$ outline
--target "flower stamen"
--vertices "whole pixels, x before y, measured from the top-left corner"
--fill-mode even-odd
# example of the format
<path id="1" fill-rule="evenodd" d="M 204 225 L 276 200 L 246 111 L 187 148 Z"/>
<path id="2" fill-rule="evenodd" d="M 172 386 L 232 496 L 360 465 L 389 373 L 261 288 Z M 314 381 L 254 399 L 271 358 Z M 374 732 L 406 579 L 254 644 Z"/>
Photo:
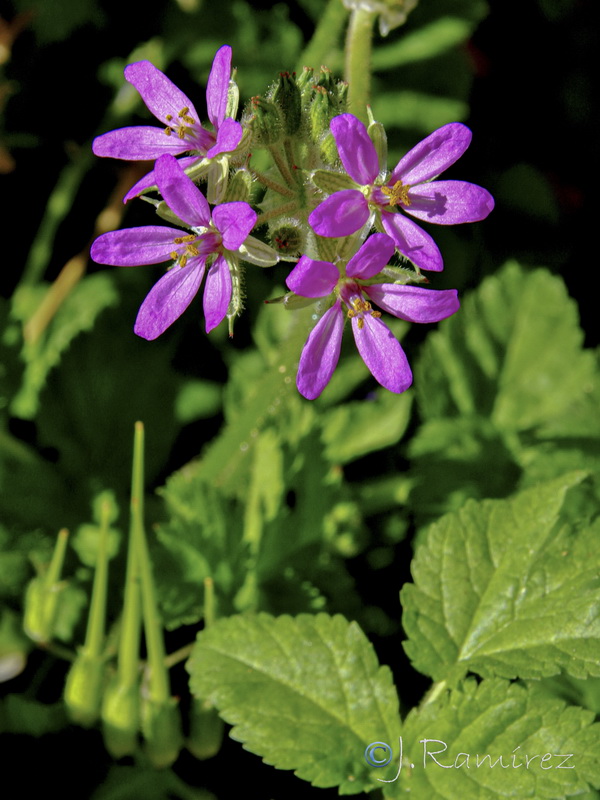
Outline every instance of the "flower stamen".
<path id="1" fill-rule="evenodd" d="M 394 187 L 388 186 L 381 187 L 382 193 L 388 197 L 390 206 L 402 204 L 404 206 L 410 206 L 411 202 L 409 198 L 408 193 L 410 186 L 406 185 L 400 180 L 395 182 Z"/>

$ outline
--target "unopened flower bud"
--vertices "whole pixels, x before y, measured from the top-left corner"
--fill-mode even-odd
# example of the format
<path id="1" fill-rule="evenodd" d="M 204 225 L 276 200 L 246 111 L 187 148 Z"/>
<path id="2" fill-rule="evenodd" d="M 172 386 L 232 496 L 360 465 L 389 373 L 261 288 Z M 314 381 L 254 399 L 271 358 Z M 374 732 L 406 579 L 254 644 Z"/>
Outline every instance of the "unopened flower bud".
<path id="1" fill-rule="evenodd" d="M 313 140 L 319 145 L 322 157 L 325 162 L 332 164 L 336 162 L 338 156 L 336 143 L 329 129 L 331 119 L 338 114 L 337 107 L 334 103 L 330 93 L 322 86 L 317 85 L 315 88 L 313 101 L 310 107 L 309 115 Z"/>
<path id="2" fill-rule="evenodd" d="M 321 66 L 319 76 L 316 82 L 316 86 L 321 86 L 329 92 L 336 91 L 336 83 L 335 79 L 332 74 L 331 70 L 325 66 Z"/>
<path id="3" fill-rule="evenodd" d="M 291 136 L 296 134 L 301 124 L 301 95 L 295 79 L 295 73 L 284 72 L 280 74 L 278 83 L 272 96 L 272 100 L 278 105 L 281 110 L 283 119 L 283 128 L 286 136 Z"/>
<path id="4" fill-rule="evenodd" d="M 312 96 L 312 91 L 314 83 L 314 68 L 304 66 L 301 74 L 297 77 L 296 82 L 301 94 L 302 100 L 308 101 Z"/>
<path id="5" fill-rule="evenodd" d="M 270 146 L 275 144 L 280 141 L 283 135 L 283 125 L 280 112 L 278 106 L 274 103 L 260 96 L 256 96 L 251 99 L 250 104 L 251 115 L 248 124 L 253 134 L 253 146 Z"/>

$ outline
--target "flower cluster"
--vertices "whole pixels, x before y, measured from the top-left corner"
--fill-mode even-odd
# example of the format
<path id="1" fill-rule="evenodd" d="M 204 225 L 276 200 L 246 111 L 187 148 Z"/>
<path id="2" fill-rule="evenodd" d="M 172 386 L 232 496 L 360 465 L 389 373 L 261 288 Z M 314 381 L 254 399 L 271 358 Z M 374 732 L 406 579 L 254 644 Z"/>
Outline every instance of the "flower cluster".
<path id="1" fill-rule="evenodd" d="M 92 148 L 97 155 L 124 159 L 155 160 L 154 169 L 126 193 L 125 201 L 158 189 L 163 201 L 150 199 L 161 218 L 179 227 L 149 226 L 105 233 L 93 243 L 91 255 L 96 262 L 124 267 L 172 262 L 141 305 L 134 330 L 145 339 L 156 339 L 186 310 L 204 282 L 203 304 L 207 334 L 228 316 L 230 329 L 242 306 L 241 261 L 268 267 L 283 259 L 296 262 L 286 281 L 290 293 L 283 298 L 286 308 L 314 301 L 318 316 L 300 357 L 297 387 L 308 400 L 319 396 L 329 381 L 339 360 L 344 325 L 349 319 L 358 352 L 377 381 L 392 392 L 405 392 L 413 378 L 402 347 L 382 320 L 381 311 L 411 322 L 434 323 L 459 310 L 456 290 L 435 291 L 416 284 L 426 281 L 420 270 L 443 270 L 442 256 L 431 235 L 413 220 L 446 225 L 483 220 L 493 208 L 493 198 L 484 188 L 462 181 L 436 179 L 470 146 L 471 130 L 459 123 L 449 123 L 429 135 L 387 171 L 384 127 L 372 120 L 368 128 L 346 109 L 347 86 L 322 67 L 319 73 L 307 67 L 299 77 L 284 72 L 266 95 L 253 98 L 237 123 L 238 90 L 231 76 L 231 48 L 223 45 L 215 55 L 205 94 L 210 127 L 203 126 L 191 100 L 151 63 L 143 61 L 126 67 L 125 77 L 138 90 L 149 110 L 165 127 L 140 126 L 119 129 L 97 137 Z M 254 167 L 251 154 L 258 149 L 267 150 L 274 167 L 262 172 Z M 197 180 L 207 181 L 207 198 L 196 185 Z M 262 238 L 250 235 L 258 227 Z"/>

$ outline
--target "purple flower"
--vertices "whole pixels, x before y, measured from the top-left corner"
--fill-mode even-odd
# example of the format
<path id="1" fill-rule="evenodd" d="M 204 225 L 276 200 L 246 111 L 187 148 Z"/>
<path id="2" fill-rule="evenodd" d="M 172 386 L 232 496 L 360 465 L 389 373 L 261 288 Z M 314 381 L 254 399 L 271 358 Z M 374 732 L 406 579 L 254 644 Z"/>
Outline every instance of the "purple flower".
<path id="1" fill-rule="evenodd" d="M 183 313 L 199 290 L 206 268 L 209 263 L 204 292 L 204 311 L 207 333 L 217 326 L 225 317 L 232 294 L 232 284 L 228 261 L 237 259 L 239 250 L 244 244 L 257 219 L 256 214 L 246 202 L 225 203 L 215 207 L 211 215 L 206 199 L 192 181 L 186 176 L 177 160 L 167 153 L 158 159 L 155 166 L 156 179 L 162 195 L 174 214 L 190 227 L 192 233 L 164 226 L 149 226 L 110 232 L 98 237 L 91 247 L 91 256 L 98 263 L 119 266 L 133 266 L 160 263 L 172 258 L 175 264 L 153 287 L 140 307 L 134 329 L 136 334 L 149 340 L 157 338 Z"/>
<path id="2" fill-rule="evenodd" d="M 381 319 L 381 312 L 372 309 L 371 300 L 387 312 L 404 320 L 423 323 L 439 321 L 453 314 L 459 307 L 456 290 L 432 291 L 421 287 L 387 283 L 368 283 L 385 267 L 395 250 L 394 241 L 384 233 L 374 233 L 345 265 L 315 260 L 303 256 L 287 278 L 287 285 L 295 293 L 303 297 L 318 298 L 331 295 L 334 299 L 333 305 L 326 311 L 310 333 L 301 355 L 297 378 L 298 391 L 309 400 L 319 396 L 331 378 L 339 359 L 345 317 L 350 318 L 355 342 L 362 358 L 377 381 L 392 392 L 401 393 L 412 384 L 412 374 L 402 347 Z"/>
<path id="3" fill-rule="evenodd" d="M 199 121 L 199 116 L 190 99 L 173 84 L 161 71 L 148 61 L 140 61 L 125 67 L 125 79 L 137 89 L 149 110 L 163 123 L 164 127 L 143 126 L 127 127 L 111 131 L 96 138 L 91 146 L 95 155 L 128 160 L 154 160 L 166 153 L 173 155 L 192 152 L 192 156 L 181 159 L 181 164 L 185 169 L 204 157 L 209 158 L 234 150 L 242 138 L 242 126 L 226 115 L 227 102 L 232 56 L 231 47 L 224 45 L 217 52 L 214 58 L 206 89 L 207 114 L 214 128 L 214 133 L 204 128 Z M 153 170 L 134 186 L 124 198 L 125 202 L 158 182 Z"/>
<path id="4" fill-rule="evenodd" d="M 343 237 L 355 232 L 368 222 L 373 212 L 379 214 L 385 230 L 393 240 L 398 250 L 420 269 L 439 271 L 444 267 L 439 249 L 431 237 L 405 214 L 427 222 L 446 225 L 478 221 L 487 217 L 494 207 L 494 199 L 484 188 L 467 182 L 450 180 L 438 181 L 433 179 L 459 159 L 469 146 L 472 135 L 467 127 L 459 123 L 450 123 L 433 132 L 405 155 L 390 174 L 381 179 L 377 152 L 362 122 L 349 113 L 332 118 L 330 125 L 343 166 L 358 188 L 337 191 L 324 200 L 309 216 L 309 222 L 318 235 L 329 237 Z"/>

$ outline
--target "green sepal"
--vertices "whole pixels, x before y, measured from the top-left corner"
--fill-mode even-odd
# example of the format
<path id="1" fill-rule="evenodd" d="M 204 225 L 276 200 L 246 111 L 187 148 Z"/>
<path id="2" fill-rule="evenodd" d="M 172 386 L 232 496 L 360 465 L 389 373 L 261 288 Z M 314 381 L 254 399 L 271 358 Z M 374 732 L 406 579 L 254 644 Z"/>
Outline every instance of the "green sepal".
<path id="1" fill-rule="evenodd" d="M 198 759 L 205 760 L 215 756 L 221 748 L 224 732 L 224 724 L 215 707 L 208 701 L 194 699 L 190 715 L 190 733 L 186 743 L 187 749 Z"/>
<path id="2" fill-rule="evenodd" d="M 183 742 L 181 727 L 181 717 L 177 701 L 174 697 L 163 701 L 157 701 L 149 697 L 143 697 L 141 707 L 141 724 L 145 751 L 150 761 L 154 767 L 160 769 L 168 767 L 175 762 L 180 752 Z"/>
<path id="3" fill-rule="evenodd" d="M 64 700 L 67 711 L 72 721 L 88 728 L 96 722 L 100 714 L 105 674 L 105 663 L 102 657 L 91 657 L 83 649 L 78 655 L 72 665 L 67 676 L 64 693 Z"/>
<path id="4" fill-rule="evenodd" d="M 249 171 L 245 169 L 238 169 L 229 180 L 224 200 L 226 202 L 249 202 L 252 190 L 252 177 Z"/>
<path id="5" fill-rule="evenodd" d="M 276 144 L 282 139 L 284 131 L 281 113 L 277 105 L 261 96 L 254 96 L 250 102 L 250 117 L 247 123 L 247 127 L 251 130 L 253 135 L 252 147 L 267 147 Z"/>
<path id="6" fill-rule="evenodd" d="M 133 754 L 137 749 L 138 743 L 138 733 L 140 725 L 140 692 L 139 683 L 129 684 L 122 683 L 117 674 L 109 683 L 104 694 L 101 712 L 103 735 L 105 747 L 114 758 L 120 758 L 124 756 Z"/>
<path id="7" fill-rule="evenodd" d="M 357 188 L 356 184 L 347 174 L 336 172 L 329 170 L 315 170 L 311 175 L 312 181 L 317 188 L 329 195 L 338 191 Z"/>
<path id="8" fill-rule="evenodd" d="M 253 236 L 248 236 L 238 250 L 240 259 L 261 267 L 268 267 L 273 266 L 279 261 L 279 257 L 276 251 L 270 246 Z"/>
<path id="9" fill-rule="evenodd" d="M 367 133 L 373 144 L 377 153 L 380 172 L 387 170 L 388 156 L 387 136 L 384 127 L 381 123 L 374 120 L 370 106 L 368 106 L 367 111 L 369 122 L 367 129 Z"/>
<path id="10" fill-rule="evenodd" d="M 304 308 L 316 302 L 315 298 L 308 298 L 297 295 L 292 292 L 290 292 L 284 295 L 264 301 L 267 304 L 283 304 L 287 310 L 295 310 Z"/>

